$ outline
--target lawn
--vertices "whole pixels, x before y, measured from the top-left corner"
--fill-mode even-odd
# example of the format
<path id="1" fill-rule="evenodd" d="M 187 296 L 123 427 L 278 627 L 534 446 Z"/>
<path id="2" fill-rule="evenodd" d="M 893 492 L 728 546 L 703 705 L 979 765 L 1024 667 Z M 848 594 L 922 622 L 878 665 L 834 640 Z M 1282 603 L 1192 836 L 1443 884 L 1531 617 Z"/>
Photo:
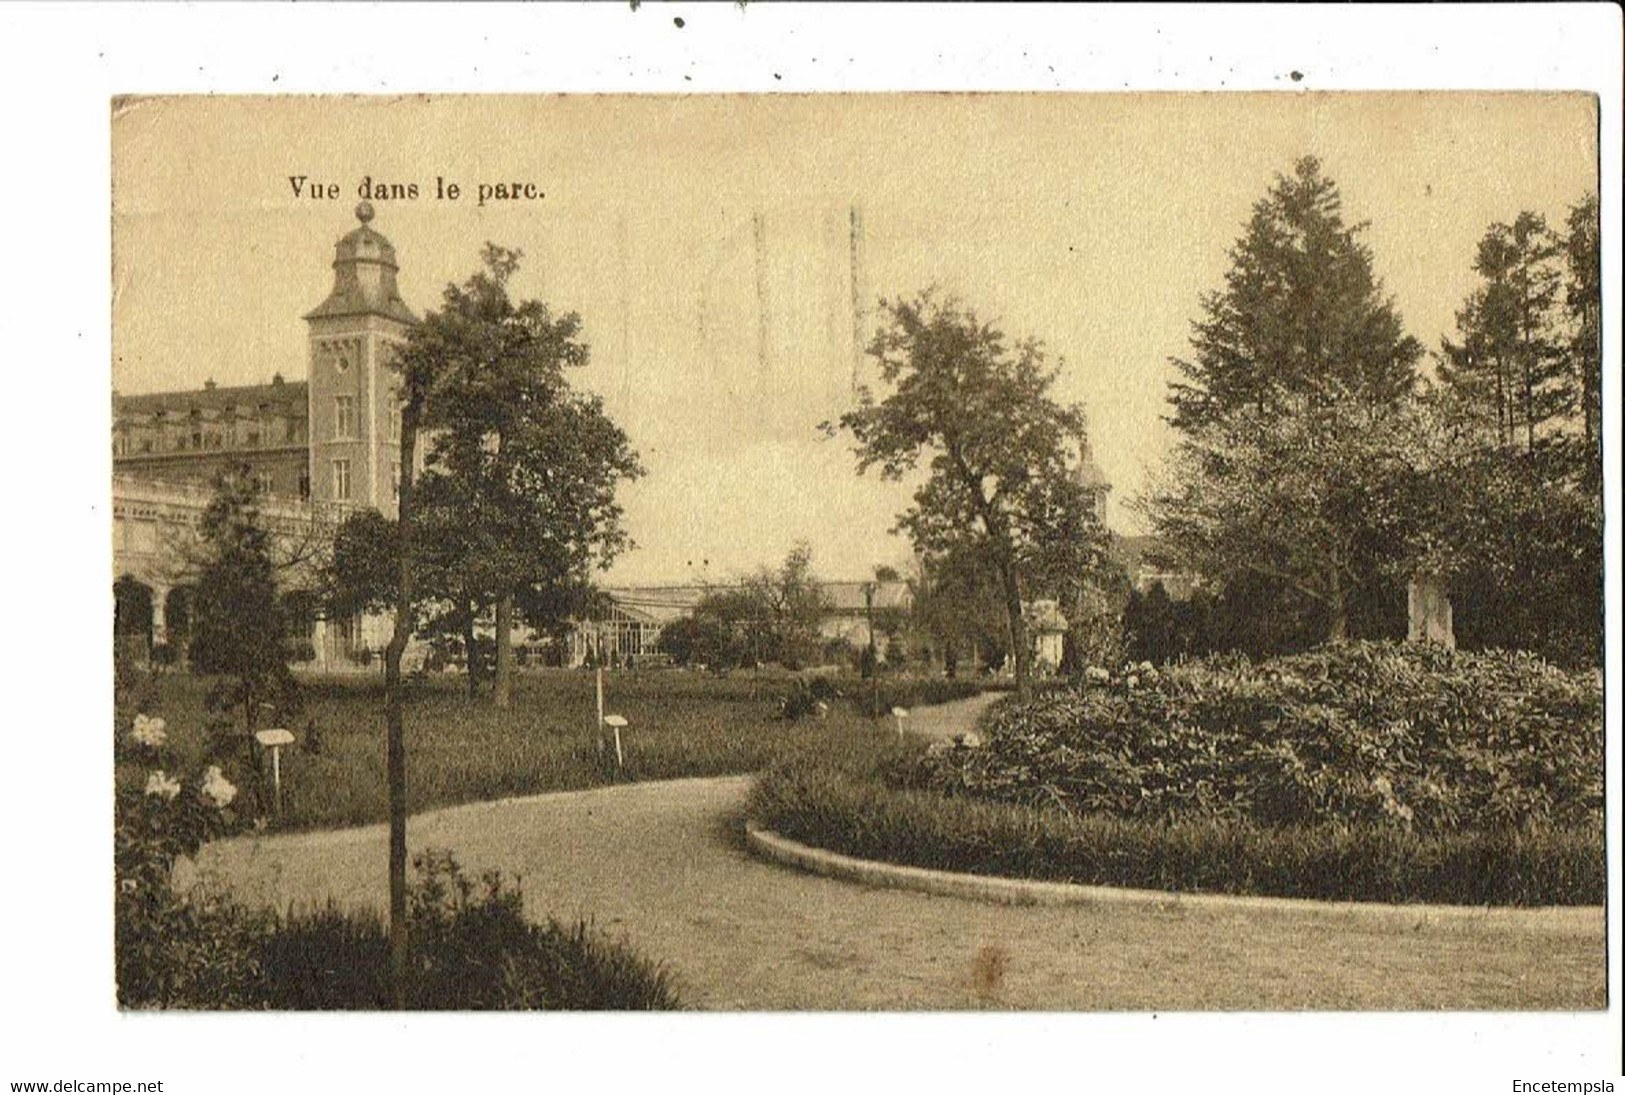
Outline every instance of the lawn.
<path id="1" fill-rule="evenodd" d="M 890 724 L 865 719 L 848 703 L 833 703 L 826 718 L 787 722 L 778 716 L 778 705 L 790 686 L 782 675 L 737 674 L 725 679 L 677 670 L 606 673 L 606 711 L 624 716 L 630 725 L 621 733 L 626 766 L 616 772 L 612 745 L 596 747 L 594 676 L 586 671 L 540 670 L 518 674 L 511 708 L 499 712 L 486 694 L 471 702 L 459 676 L 411 682 L 406 707 L 409 811 L 416 812 L 441 806 L 549 791 L 582 789 L 606 784 L 754 772 L 780 758 L 807 751 L 843 753 L 885 734 Z M 303 712 L 287 721 L 300 740 L 282 755 L 284 828 L 347 826 L 383 820 L 387 815 L 381 679 L 370 677 L 305 679 L 302 683 Z M 209 681 L 176 671 L 159 679 L 149 713 L 164 716 L 173 742 L 185 754 L 201 753 Z"/>

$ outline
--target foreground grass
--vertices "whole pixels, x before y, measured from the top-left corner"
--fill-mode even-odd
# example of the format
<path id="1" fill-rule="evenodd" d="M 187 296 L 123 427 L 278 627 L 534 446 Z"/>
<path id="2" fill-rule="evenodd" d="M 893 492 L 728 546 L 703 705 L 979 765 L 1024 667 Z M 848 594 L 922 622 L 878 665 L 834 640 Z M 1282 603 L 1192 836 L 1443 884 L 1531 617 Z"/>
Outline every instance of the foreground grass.
<path id="1" fill-rule="evenodd" d="M 393 1007 L 389 935 L 385 919 L 372 907 L 344 908 L 331 901 L 308 909 L 285 912 L 250 908 L 203 889 L 184 899 L 169 891 L 144 895 L 145 911 L 121 904 L 116 943 L 119 1002 L 126 1008 L 202 1010 L 384 1010 Z M 585 921 L 527 921 L 518 885 L 493 871 L 476 878 L 466 875 L 450 851 L 432 850 L 418 854 L 408 895 L 409 953 L 403 1004 L 409 1010 L 666 1010 L 680 1006 L 671 972 L 621 940 L 599 932 Z"/>
<path id="2" fill-rule="evenodd" d="M 590 672 L 559 670 L 520 673 L 510 709 L 497 711 L 487 695 L 470 702 L 460 677 L 412 682 L 406 699 L 409 811 L 540 792 L 583 789 L 615 783 L 750 773 L 795 754 L 846 754 L 885 734 L 884 728 L 843 703 L 831 705 L 827 718 L 785 722 L 777 714 L 788 684 L 782 677 L 738 675 L 725 679 L 678 671 L 606 674 L 606 710 L 629 720 L 621 735 L 626 766 L 617 772 L 611 741 L 597 742 L 594 679 Z M 288 721 L 299 740 L 282 755 L 284 828 L 349 826 L 384 820 L 387 811 L 381 679 L 369 678 L 307 679 L 302 685 L 303 713 Z M 183 752 L 201 753 L 209 682 L 177 672 L 158 681 L 154 712 L 166 718 L 172 739 Z"/>
<path id="3" fill-rule="evenodd" d="M 1530 906 L 1602 904 L 1606 893 L 1606 862 L 1601 827 L 1540 827 L 1426 836 L 1392 826 L 1351 824 L 1268 827 L 1252 823 L 1197 819 L 1168 822 L 1089 816 L 895 786 L 895 777 L 910 760 L 908 749 L 869 746 L 838 758 L 791 757 L 764 774 L 753 789 L 747 812 L 754 820 L 794 840 L 849 855 L 921 867 L 988 875 L 1187 892 L 1210 892 L 1350 901 Z"/>

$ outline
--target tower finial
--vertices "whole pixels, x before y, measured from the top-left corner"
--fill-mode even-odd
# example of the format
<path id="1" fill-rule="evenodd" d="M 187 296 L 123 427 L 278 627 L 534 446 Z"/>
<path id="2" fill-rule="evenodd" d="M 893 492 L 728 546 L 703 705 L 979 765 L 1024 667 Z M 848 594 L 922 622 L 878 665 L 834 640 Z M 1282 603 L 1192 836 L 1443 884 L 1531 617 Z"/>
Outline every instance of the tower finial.
<path id="1" fill-rule="evenodd" d="M 363 200 L 355 207 L 355 215 L 360 222 L 364 225 L 371 221 L 375 214 L 374 208 L 369 201 Z"/>

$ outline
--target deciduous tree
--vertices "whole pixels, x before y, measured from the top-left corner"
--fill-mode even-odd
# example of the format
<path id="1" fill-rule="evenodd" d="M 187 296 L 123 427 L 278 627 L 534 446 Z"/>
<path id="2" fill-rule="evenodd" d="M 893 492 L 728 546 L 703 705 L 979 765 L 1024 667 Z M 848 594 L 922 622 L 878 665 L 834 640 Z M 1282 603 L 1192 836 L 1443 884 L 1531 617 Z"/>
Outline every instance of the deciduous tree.
<path id="1" fill-rule="evenodd" d="M 812 571 L 811 545 L 801 541 L 793 547 L 779 568 L 761 568 L 742 584 L 748 612 L 766 639 L 758 658 L 797 667 L 815 658 L 819 642 L 819 626 L 828 609 L 828 600 Z"/>
<path id="2" fill-rule="evenodd" d="M 1084 513 L 1076 483 L 1087 440 L 1082 407 L 1058 403 L 1051 395 L 1057 373 L 1037 340 L 1012 340 L 958 301 L 929 290 L 910 300 L 881 301 L 884 322 L 868 349 L 890 390 L 882 398 L 866 387 L 860 390 L 858 407 L 842 416 L 838 425 L 853 434 L 859 474 L 874 468 L 885 478 L 899 480 L 924 466 L 925 478 L 896 525 L 922 554 L 959 552 L 986 565 L 999 590 L 1019 689 L 1029 689 L 1032 654 L 1023 613 L 1023 603 L 1059 529 L 1083 529 L 1095 520 L 1092 502 Z"/>
<path id="3" fill-rule="evenodd" d="M 461 285 L 447 286 L 440 309 L 432 317 L 438 348 L 430 397 L 424 407 L 424 426 L 430 431 L 420 489 L 426 542 L 437 557 L 424 571 L 467 631 L 487 603 L 496 608 L 496 704 L 506 706 L 511 685 L 511 635 L 517 602 L 549 603 L 537 590 L 581 584 L 594 567 L 604 565 L 629 544 L 616 495 L 618 485 L 643 473 L 625 433 L 608 417 L 599 398 L 572 390 L 564 372 L 587 363 L 588 351 L 576 313 L 554 314 L 543 301 L 514 301 L 507 287 L 521 260 L 521 252 L 487 244 L 483 268 Z"/>

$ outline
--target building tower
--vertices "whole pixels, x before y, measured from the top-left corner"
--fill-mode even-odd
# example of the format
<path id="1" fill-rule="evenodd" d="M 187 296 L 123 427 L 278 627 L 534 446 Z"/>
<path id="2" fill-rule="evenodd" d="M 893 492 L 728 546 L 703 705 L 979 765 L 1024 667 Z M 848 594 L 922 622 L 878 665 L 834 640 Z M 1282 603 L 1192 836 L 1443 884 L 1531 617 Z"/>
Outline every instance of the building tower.
<path id="1" fill-rule="evenodd" d="M 375 210 L 364 200 L 354 210 L 360 224 L 336 244 L 333 288 L 325 300 L 304 317 L 309 325 L 309 479 L 314 502 L 376 508 L 393 518 L 399 477 L 399 403 L 396 378 L 388 367 L 389 355 L 418 320 L 398 296 L 396 252 L 389 241 L 369 225 Z"/>

